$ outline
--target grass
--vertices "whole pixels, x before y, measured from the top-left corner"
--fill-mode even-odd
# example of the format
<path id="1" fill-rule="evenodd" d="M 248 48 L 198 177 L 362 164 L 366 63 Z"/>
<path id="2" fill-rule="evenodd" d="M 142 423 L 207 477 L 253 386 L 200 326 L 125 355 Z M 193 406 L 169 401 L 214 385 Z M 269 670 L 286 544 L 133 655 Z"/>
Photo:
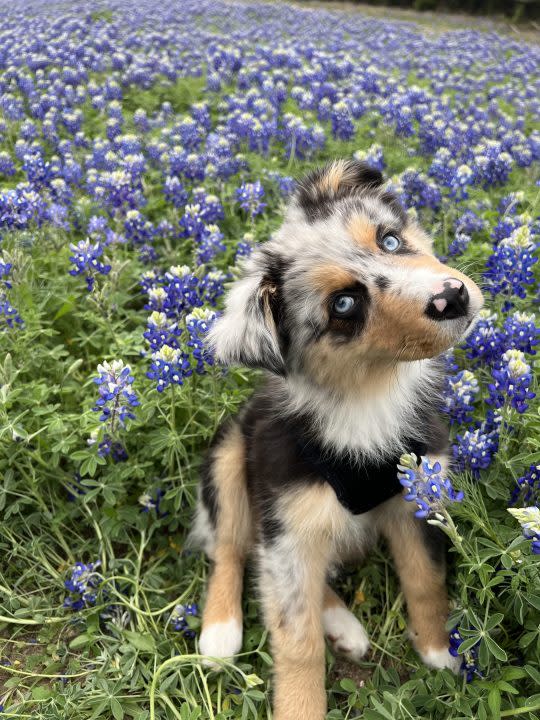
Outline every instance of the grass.
<path id="1" fill-rule="evenodd" d="M 245 635 L 243 651 L 234 664 L 224 662 L 222 674 L 210 673 L 201 665 L 194 640 L 174 631 L 169 617 L 176 605 L 203 601 L 209 566 L 203 555 L 186 548 L 202 455 L 219 423 L 242 405 L 260 376 L 242 369 L 193 377 L 182 387 L 159 397 L 145 375 L 147 366 L 141 352 L 146 313 L 138 286 L 142 267 L 128 246 L 115 246 L 112 272 L 94 299 L 85 292 L 82 279 L 69 277 L 69 243 L 82 237 L 82 230 L 53 232 L 45 227 L 31 232 L 14 232 L 4 236 L 3 247 L 15 264 L 12 304 L 24 313 L 25 330 L 5 337 L 5 354 L 0 361 L 0 455 L 3 478 L 0 493 L 0 639 L 0 693 L 5 717 L 47 720 L 134 720 L 261 719 L 270 717 L 272 658 L 250 574 L 244 595 Z M 540 717 L 538 657 L 540 649 L 538 569 L 505 510 L 509 484 L 530 463 L 540 462 L 540 419 L 535 409 L 520 418 L 520 439 L 509 436 L 497 464 L 477 483 L 465 474 L 456 479 L 469 498 L 452 512 L 464 539 L 463 552 L 451 551 L 450 588 L 457 605 L 452 619 L 471 626 L 471 637 L 480 642 L 485 678 L 468 685 L 448 672 L 433 673 L 421 665 L 406 638 L 406 612 L 387 550 L 380 546 L 365 564 L 347 569 L 338 580 L 338 591 L 367 627 L 374 647 L 359 669 L 328 655 L 329 720 L 390 720 L 518 717 L 530 720 Z M 117 464 L 104 461 L 86 441 L 96 424 L 94 375 L 99 361 L 118 357 L 131 365 L 142 404 L 124 439 L 131 460 Z M 253 179 L 270 167 L 295 177 L 326 158 L 351 155 L 352 150 L 380 142 L 391 176 L 410 166 L 426 169 L 429 160 L 419 154 L 417 139 L 399 140 L 369 114 L 359 120 L 355 139 L 349 143 L 331 140 L 315 161 L 304 161 L 275 152 L 271 159 L 245 150 Z M 204 76 L 159 83 L 145 90 L 128 89 L 121 100 L 128 130 L 134 128 L 132 115 L 138 107 L 153 112 L 168 100 L 176 113 L 186 112 L 194 101 L 208 99 L 216 118 L 220 96 L 205 93 Z M 225 264 L 232 260 L 234 243 L 248 228 L 262 241 L 278 226 L 284 206 L 275 191 L 268 188 L 269 211 L 250 226 L 233 204 L 234 181 L 213 187 L 227 210 L 221 225 L 229 246 Z M 100 583 L 96 603 L 77 613 L 64 609 L 65 581 L 76 561 L 99 562 Z M 531 214 L 538 212 L 539 201 L 533 169 L 516 169 L 505 187 L 471 192 L 471 201 L 488 201 L 485 217 L 495 222 L 497 201 L 511 190 L 524 190 L 523 204 Z M 144 178 L 150 200 L 145 212 L 152 221 L 177 217 L 163 199 L 158 172 Z M 477 236 L 461 262 L 480 275 L 492 247 L 487 233 Z M 446 251 L 454 208 L 423 218 L 434 234 L 439 252 Z M 193 260 L 189 243 L 161 248 L 163 267 Z M 105 135 L 104 116 L 85 104 L 83 128 L 89 138 Z M 140 511 L 139 494 L 162 489 L 165 515 Z M 99 208 L 86 198 L 76 198 L 80 224 Z M 113 11 L 96 10 L 93 21 L 113 22 Z M 315 118 L 292 103 L 289 108 L 311 121 Z M 197 633 L 200 618 L 189 617 L 189 627 Z M 478 372 L 487 384 L 487 369 Z"/>

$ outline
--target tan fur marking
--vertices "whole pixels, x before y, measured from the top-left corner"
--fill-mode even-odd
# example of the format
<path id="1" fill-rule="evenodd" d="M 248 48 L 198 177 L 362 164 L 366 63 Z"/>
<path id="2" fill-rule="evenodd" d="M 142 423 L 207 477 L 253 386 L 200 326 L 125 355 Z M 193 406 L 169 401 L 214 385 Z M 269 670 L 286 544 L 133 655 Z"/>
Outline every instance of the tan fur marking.
<path id="1" fill-rule="evenodd" d="M 326 574 L 331 553 L 332 517 L 338 504 L 335 495 L 329 486 L 322 484 L 289 493 L 282 499 L 280 516 L 286 528 L 286 533 L 291 539 L 291 550 L 298 566 L 302 567 L 301 577 L 295 578 L 299 586 L 291 589 L 301 601 L 291 613 L 286 599 L 280 596 L 271 577 L 262 576 L 262 599 L 267 623 L 271 636 L 275 671 L 274 720 L 324 720 L 326 713 L 325 668 L 324 656 L 325 650 L 322 616 Z"/>
<path id="2" fill-rule="evenodd" d="M 379 250 L 376 239 L 376 227 L 368 217 L 362 214 L 351 217 L 348 223 L 347 228 L 353 240 L 359 245 L 372 251 L 377 251 Z"/>
<path id="3" fill-rule="evenodd" d="M 353 274 L 337 265 L 328 264 L 317 267 L 309 275 L 315 289 L 325 295 L 328 295 L 335 291 L 353 285 L 356 279 Z"/>
<path id="4" fill-rule="evenodd" d="M 448 647 L 448 634 L 445 627 L 449 609 L 445 580 L 445 567 L 434 565 L 425 543 L 418 520 L 413 515 L 415 508 L 404 502 L 399 495 L 383 505 L 380 511 L 381 528 L 389 543 L 407 606 L 410 622 L 410 629 L 413 642 L 418 651 L 425 653 L 429 650 L 442 650 Z"/>
<path id="5" fill-rule="evenodd" d="M 431 239 L 417 223 L 413 222 L 409 222 L 402 234 L 405 241 L 413 248 L 428 255 L 433 256 L 432 241 Z"/>
<path id="6" fill-rule="evenodd" d="M 324 175 L 318 182 L 316 186 L 318 191 L 323 194 L 336 195 L 341 187 L 352 187 L 355 183 L 356 178 L 354 166 L 350 165 L 345 159 L 340 159 L 332 162 L 328 167 Z"/>
<path id="7" fill-rule="evenodd" d="M 281 498 L 279 516 L 283 518 L 286 527 L 291 529 L 295 536 L 310 540 L 320 536 L 330 537 L 336 540 L 347 528 L 347 516 L 329 483 L 321 482 L 288 493 Z"/>
<path id="8" fill-rule="evenodd" d="M 203 618 L 203 627 L 234 618 L 242 621 L 241 601 L 243 574 L 245 558 L 252 541 L 252 520 L 247 491 L 245 475 L 245 444 L 239 427 L 235 424 L 215 452 L 215 458 L 213 466 L 213 481 L 216 485 L 219 505 L 213 570 L 209 583 Z"/>

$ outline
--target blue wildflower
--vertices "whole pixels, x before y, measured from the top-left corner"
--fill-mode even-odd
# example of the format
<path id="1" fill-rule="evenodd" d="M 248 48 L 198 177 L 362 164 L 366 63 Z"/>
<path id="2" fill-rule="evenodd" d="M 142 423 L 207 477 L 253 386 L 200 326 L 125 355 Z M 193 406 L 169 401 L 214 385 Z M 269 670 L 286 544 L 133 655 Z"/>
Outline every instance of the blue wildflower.
<path id="1" fill-rule="evenodd" d="M 70 594 L 64 600 L 64 607 L 77 611 L 89 606 L 95 605 L 97 597 L 97 592 L 100 582 L 100 577 L 96 571 L 100 564 L 100 560 L 96 562 L 85 564 L 78 561 L 72 569 L 70 578 L 63 583 Z"/>
<path id="2" fill-rule="evenodd" d="M 244 183 L 236 191 L 236 197 L 242 209 L 246 211 L 251 218 L 263 212 L 266 204 L 261 201 L 265 194 L 264 189 L 260 181 L 256 181 L 255 183 Z"/>
<path id="3" fill-rule="evenodd" d="M 197 308 L 186 317 L 186 327 L 190 337 L 186 345 L 192 349 L 192 356 L 196 363 L 195 371 L 199 374 L 205 373 L 205 365 L 214 366 L 214 358 L 210 350 L 205 344 L 205 338 L 212 324 L 217 317 L 217 313 L 209 309 Z"/>
<path id="4" fill-rule="evenodd" d="M 100 241 L 93 243 L 89 238 L 82 240 L 76 244 L 70 244 L 70 248 L 73 254 L 69 259 L 76 266 L 68 272 L 73 276 L 86 274 L 86 278 L 87 288 L 90 293 L 93 290 L 97 274 L 104 275 L 108 275 L 111 269 L 111 265 L 102 261 L 103 247 Z"/>
<path id="5" fill-rule="evenodd" d="M 484 362 L 488 364 L 492 364 L 499 359 L 504 347 L 502 334 L 495 324 L 497 316 L 484 309 L 479 312 L 479 319 L 471 332 L 466 339 L 464 346 L 467 351 L 467 358 Z"/>
<path id="6" fill-rule="evenodd" d="M 444 391 L 444 402 L 441 410 L 448 415 L 451 423 L 463 424 L 472 420 L 472 414 L 474 410 L 474 402 L 479 390 L 478 382 L 473 373 L 467 370 L 463 370 L 453 377 L 446 376 L 446 383 Z"/>
<path id="7" fill-rule="evenodd" d="M 461 434 L 457 434 L 452 449 L 455 469 L 459 471 L 470 470 L 475 477 L 478 477 L 481 470 L 486 469 L 490 464 L 494 454 L 498 451 L 499 434 L 497 428 L 493 428 L 485 423 L 481 423 L 476 429 L 468 429 Z"/>
<path id="8" fill-rule="evenodd" d="M 177 323 L 168 318 L 166 314 L 155 310 L 149 317 L 147 323 L 147 329 L 143 335 L 149 344 L 152 351 L 156 351 L 165 345 L 175 348 L 179 348 L 179 340 L 182 330 L 178 327 Z"/>
<path id="9" fill-rule="evenodd" d="M 530 386 L 532 382 L 532 374 L 531 367 L 526 363 L 524 354 L 520 350 L 512 349 L 505 352 L 502 356 L 500 365 L 492 370 L 494 381 L 489 387 L 490 396 L 488 402 L 498 408 L 502 407 L 508 399 L 511 406 L 519 413 L 524 413 L 528 407 L 528 401 L 535 397 L 535 393 L 530 391 Z"/>
<path id="10" fill-rule="evenodd" d="M 190 617 L 196 617 L 198 614 L 198 606 L 193 603 L 185 605 L 176 605 L 170 616 L 169 620 L 174 630 L 181 633 L 188 639 L 192 639 L 196 636 L 196 632 L 190 628 L 187 618 Z"/>
<path id="11" fill-rule="evenodd" d="M 437 461 L 432 465 L 427 458 L 421 457 L 419 462 L 414 454 L 401 455 L 399 466 L 398 479 L 407 492 L 403 497 L 407 501 L 416 503 L 417 509 L 414 515 L 419 518 L 425 518 L 440 511 L 447 502 L 461 502 L 464 496 L 463 491 L 455 491 L 449 479 L 442 476 L 442 465 Z"/>
<path id="12" fill-rule="evenodd" d="M 113 434 L 119 425 L 123 427 L 127 419 L 134 419 L 135 416 L 131 409 L 140 405 L 135 393 L 131 387 L 134 380 L 130 367 L 125 365 L 122 360 L 114 360 L 110 363 L 105 361 L 97 367 L 99 375 L 92 380 L 99 386 L 99 397 L 93 410 L 101 413 L 99 420 L 108 424 Z"/>
<path id="13" fill-rule="evenodd" d="M 528 354 L 535 355 L 537 351 L 533 348 L 540 342 L 540 329 L 536 324 L 536 317 L 534 313 L 516 312 L 514 314 L 506 318 L 503 328 L 503 345 L 508 349 L 516 349 Z"/>
<path id="14" fill-rule="evenodd" d="M 513 491 L 510 500 L 510 505 L 516 505 L 519 500 L 523 506 L 531 504 L 540 505 L 540 465 L 533 464 L 525 474 L 517 479 L 516 486 Z"/>
<path id="15" fill-rule="evenodd" d="M 504 294 L 508 296 L 515 295 L 521 298 L 526 298 L 526 287 L 535 283 L 532 267 L 539 259 L 532 254 L 538 246 L 531 240 L 531 231 L 527 225 L 523 225 L 512 232 L 509 238 L 502 239 L 487 262 L 484 276 L 487 282 L 487 288 L 492 295 Z"/>
<path id="16" fill-rule="evenodd" d="M 508 512 L 512 514 L 518 521 L 522 528 L 523 536 L 527 539 L 531 540 L 531 549 L 534 555 L 540 555 L 540 508 L 537 506 L 517 508 L 508 508 Z"/>
<path id="17" fill-rule="evenodd" d="M 147 373 L 148 378 L 157 382 L 157 391 L 162 392 L 170 385 L 182 385 L 185 377 L 190 376 L 192 372 L 188 355 L 178 348 L 172 347 L 168 345 L 164 345 L 157 351 L 152 354 L 152 361 L 150 369 Z"/>
<path id="18" fill-rule="evenodd" d="M 464 640 L 460 633 L 458 626 L 455 626 L 449 636 L 449 652 L 454 657 L 461 657 L 462 660 L 460 668 L 460 672 L 464 675 L 467 683 L 471 682 L 475 676 L 479 677 L 483 677 L 478 665 L 479 642 L 469 649 L 460 656 L 459 649 Z"/>

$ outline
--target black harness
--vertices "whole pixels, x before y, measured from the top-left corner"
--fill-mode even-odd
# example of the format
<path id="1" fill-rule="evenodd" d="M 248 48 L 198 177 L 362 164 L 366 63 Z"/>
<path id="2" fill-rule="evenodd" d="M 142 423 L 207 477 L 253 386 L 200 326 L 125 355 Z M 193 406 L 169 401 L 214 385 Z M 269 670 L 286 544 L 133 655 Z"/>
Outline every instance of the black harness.
<path id="1" fill-rule="evenodd" d="M 339 456 L 331 455 L 321 446 L 314 441 L 295 434 L 296 448 L 300 458 L 316 476 L 322 477 L 333 489 L 340 503 L 354 515 L 366 513 L 402 491 L 402 487 L 397 477 L 399 456 L 378 462 L 369 460 L 361 465 L 351 460 L 346 454 Z M 419 458 L 427 452 L 428 446 L 415 440 L 404 443 L 406 448 Z"/>

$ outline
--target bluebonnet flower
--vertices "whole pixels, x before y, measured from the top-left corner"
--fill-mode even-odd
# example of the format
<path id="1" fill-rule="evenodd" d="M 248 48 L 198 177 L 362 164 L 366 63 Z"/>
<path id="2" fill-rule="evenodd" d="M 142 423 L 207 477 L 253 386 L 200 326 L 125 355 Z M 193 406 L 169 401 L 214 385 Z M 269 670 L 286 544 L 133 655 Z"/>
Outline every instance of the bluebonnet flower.
<path id="1" fill-rule="evenodd" d="M 464 496 L 463 491 L 455 491 L 449 479 L 441 476 L 442 468 L 440 463 L 436 462 L 432 465 L 426 457 L 417 458 L 415 454 L 406 454 L 401 456 L 399 465 L 398 479 L 407 492 L 403 497 L 407 501 L 416 503 L 417 509 L 414 515 L 419 518 L 426 518 L 441 511 L 447 502 L 461 502 Z"/>
<path id="2" fill-rule="evenodd" d="M 131 409 L 140 404 L 131 386 L 134 380 L 130 367 L 125 365 L 122 360 L 114 360 L 110 363 L 105 361 L 97 367 L 99 375 L 92 380 L 99 386 L 99 397 L 93 410 L 101 413 L 99 420 L 108 424 L 114 434 L 118 424 L 123 427 L 127 419 L 134 419 L 135 416 Z"/>
<path id="3" fill-rule="evenodd" d="M 534 555 L 540 555 L 540 508 L 537 506 L 517 508 L 508 508 L 508 510 L 519 522 L 522 528 L 523 536 L 527 539 L 531 540 L 531 549 Z"/>
<path id="4" fill-rule="evenodd" d="M 198 614 L 198 606 L 193 603 L 185 605 L 176 605 L 170 616 L 169 620 L 174 630 L 183 634 L 187 639 L 192 639 L 196 636 L 196 632 L 191 628 L 187 619 L 189 617 L 196 617 Z"/>
<path id="5" fill-rule="evenodd" d="M 96 570 L 101 565 L 100 561 L 86 564 L 79 562 L 76 563 L 72 570 L 70 578 L 63 583 L 70 594 L 64 600 L 64 607 L 77 611 L 87 607 L 95 605 L 97 597 L 97 592 L 100 582 L 100 577 Z"/>
<path id="6" fill-rule="evenodd" d="M 155 510 L 158 517 L 164 517 L 169 514 L 161 510 L 161 502 L 165 494 L 165 493 L 162 489 L 158 488 L 153 496 L 150 492 L 143 493 L 138 499 L 139 504 L 142 505 L 141 512 L 150 512 L 151 510 Z"/>
<path id="7" fill-rule="evenodd" d="M 201 289 L 203 294 L 204 300 L 213 306 L 215 306 L 219 297 L 224 294 L 224 283 L 227 278 L 226 274 L 220 271 L 215 270 L 207 273 L 202 280 L 201 285 Z"/>
<path id="8" fill-rule="evenodd" d="M 236 196 L 241 208 L 246 211 L 251 218 L 263 212 L 266 204 L 261 201 L 265 194 L 264 189 L 259 180 L 254 183 L 244 183 L 236 191 Z"/>
<path id="9" fill-rule="evenodd" d="M 86 278 L 87 288 L 89 292 L 93 291 L 96 279 L 96 275 L 108 275 L 111 269 L 111 265 L 102 261 L 103 251 L 103 247 L 100 241 L 93 243 L 88 237 L 86 240 L 82 240 L 76 244 L 70 244 L 70 248 L 73 254 L 69 259 L 76 266 L 68 272 L 73 276 L 86 274 Z"/>
<path id="10" fill-rule="evenodd" d="M 361 161 L 365 161 L 370 166 L 382 172 L 386 165 L 384 157 L 382 145 L 374 143 L 365 151 L 356 151 L 354 154 L 354 158 Z"/>
<path id="11" fill-rule="evenodd" d="M 521 298 L 526 298 L 526 287 L 535 283 L 532 267 L 539 259 L 532 254 L 538 246 L 531 240 L 531 231 L 527 225 L 523 225 L 512 232 L 509 238 L 502 239 L 486 263 L 486 271 L 484 276 L 487 282 L 487 288 L 493 296 L 501 293 L 508 296 L 515 295 Z"/>
<path id="12" fill-rule="evenodd" d="M 540 465 L 533 464 L 525 474 L 517 479 L 516 484 L 511 496 L 509 505 L 517 505 L 518 499 L 523 506 L 531 504 L 540 505 Z"/>
<path id="13" fill-rule="evenodd" d="M 254 247 L 254 237 L 252 233 L 246 233 L 241 240 L 237 243 L 236 247 L 235 262 L 242 258 L 250 257 Z"/>
<path id="14" fill-rule="evenodd" d="M 152 354 L 152 361 L 150 369 L 147 373 L 148 378 L 157 382 L 156 388 L 158 392 L 162 392 L 170 385 L 182 385 L 185 377 L 190 376 L 192 372 L 188 354 L 177 348 L 168 345 L 164 345 L 157 351 Z"/>
<path id="15" fill-rule="evenodd" d="M 277 184 L 280 193 L 283 197 L 287 197 L 291 195 L 294 191 L 296 184 L 295 180 L 291 177 L 282 175 L 276 171 L 269 171 L 267 174 L 268 178 Z"/>
<path id="16" fill-rule="evenodd" d="M 451 423 L 463 424 L 472 420 L 472 414 L 474 410 L 474 402 L 479 390 L 478 382 L 473 373 L 467 370 L 463 370 L 453 377 L 446 376 L 446 383 L 444 391 L 444 402 L 441 410 L 448 415 Z"/>
<path id="17" fill-rule="evenodd" d="M 469 429 L 462 433 L 456 435 L 455 442 L 452 447 L 453 459 L 453 465 L 457 471 L 470 470 L 475 478 L 479 477 L 480 470 L 486 469 L 490 465 L 494 455 L 498 451 L 499 435 L 498 428 L 492 428 L 490 423 L 484 422 L 474 429 Z"/>
<path id="18" fill-rule="evenodd" d="M 347 104 L 345 101 L 341 100 L 333 105 L 330 115 L 333 136 L 337 139 L 342 140 L 351 140 L 355 134 L 355 128 L 351 113 Z"/>
<path id="19" fill-rule="evenodd" d="M 205 226 L 197 239 L 197 245 L 196 253 L 198 264 L 207 264 L 219 254 L 226 250 L 226 246 L 223 240 L 223 235 L 218 226 L 213 224 Z"/>
<path id="20" fill-rule="evenodd" d="M 457 233 L 454 238 L 449 245 L 448 250 L 448 256 L 454 257 L 463 254 L 469 245 L 471 241 L 471 237 L 464 233 Z"/>
<path id="21" fill-rule="evenodd" d="M 504 347 L 502 334 L 495 324 L 497 316 L 486 309 L 482 309 L 479 314 L 479 318 L 473 330 L 466 339 L 464 346 L 467 351 L 467 358 L 482 361 L 490 365 L 499 359 Z"/>
<path id="22" fill-rule="evenodd" d="M 16 171 L 15 165 L 10 155 L 5 151 L 0 151 L 0 175 L 9 176 L 13 175 Z"/>
<path id="23" fill-rule="evenodd" d="M 487 228 L 487 221 L 479 217 L 471 208 L 467 208 L 455 219 L 454 228 L 457 235 L 462 233 L 469 236 L 475 233 L 481 232 Z"/>
<path id="24" fill-rule="evenodd" d="M 116 463 L 125 462 L 128 458 L 128 454 L 126 449 L 120 441 L 112 438 L 108 433 L 104 433 L 101 440 L 98 440 L 99 430 L 97 429 L 90 434 L 90 437 L 87 442 L 89 446 L 94 446 L 97 442 L 97 453 L 99 456 L 104 458 L 109 457 Z"/>
<path id="25" fill-rule="evenodd" d="M 0 259 L 0 286 L 3 285 L 5 289 L 12 289 L 12 284 L 9 278 L 13 266 L 12 263 L 6 262 L 4 260 L 1 256 Z"/>
<path id="26" fill-rule="evenodd" d="M 13 307 L 5 294 L 0 293 L 0 330 L 4 330 L 8 328 L 12 329 L 18 326 L 23 326 L 23 321 L 17 310 Z"/>
<path id="27" fill-rule="evenodd" d="M 186 317 L 186 327 L 190 337 L 186 345 L 192 349 L 192 356 L 196 363 L 195 370 L 199 375 L 205 373 L 205 365 L 214 366 L 214 357 L 210 350 L 205 344 L 205 338 L 212 324 L 217 317 L 217 313 L 209 309 L 197 308 Z"/>
<path id="28" fill-rule="evenodd" d="M 534 313 L 516 312 L 514 314 L 506 318 L 503 328 L 503 346 L 509 349 L 516 349 L 528 354 L 535 355 L 537 351 L 533 348 L 540 342 L 540 329 L 536 324 L 536 317 Z"/>
<path id="29" fill-rule="evenodd" d="M 163 312 L 153 311 L 149 317 L 147 323 L 147 329 L 143 335 L 149 344 L 152 351 L 156 351 L 165 345 L 175 348 L 179 348 L 179 339 L 182 332 L 177 323 L 172 320 Z"/>
<path id="30" fill-rule="evenodd" d="M 500 214 L 515 214 L 524 199 L 524 195 L 523 191 L 516 191 L 504 196 L 500 201 L 498 205 L 497 210 Z"/>
<path id="31" fill-rule="evenodd" d="M 467 683 L 471 682 L 475 676 L 479 677 L 483 677 L 478 665 L 478 653 L 479 643 L 478 643 L 461 655 L 462 660 L 460 668 L 460 672 L 464 675 Z M 454 657 L 460 657 L 459 648 L 464 640 L 460 633 L 458 626 L 455 626 L 449 636 L 449 652 Z"/>
<path id="32" fill-rule="evenodd" d="M 509 349 L 502 356 L 500 365 L 492 370 L 494 381 L 489 387 L 490 396 L 488 402 L 498 408 L 502 407 L 508 399 L 511 406 L 520 414 L 526 411 L 528 407 L 528 401 L 534 398 L 535 394 L 529 390 L 532 382 L 532 375 L 531 368 L 525 361 L 525 356 L 519 349 Z"/>
<path id="33" fill-rule="evenodd" d="M 174 176 L 166 176 L 164 184 L 164 193 L 167 201 L 172 203 L 177 208 L 182 208 L 188 203 L 188 194 L 178 177 Z"/>
<path id="34" fill-rule="evenodd" d="M 477 184 L 482 184 L 486 188 L 492 185 L 497 185 L 504 184 L 507 180 L 512 169 L 513 161 L 511 155 L 503 150 L 499 142 L 492 140 L 488 140 L 484 143 L 474 148 L 474 167 Z"/>

